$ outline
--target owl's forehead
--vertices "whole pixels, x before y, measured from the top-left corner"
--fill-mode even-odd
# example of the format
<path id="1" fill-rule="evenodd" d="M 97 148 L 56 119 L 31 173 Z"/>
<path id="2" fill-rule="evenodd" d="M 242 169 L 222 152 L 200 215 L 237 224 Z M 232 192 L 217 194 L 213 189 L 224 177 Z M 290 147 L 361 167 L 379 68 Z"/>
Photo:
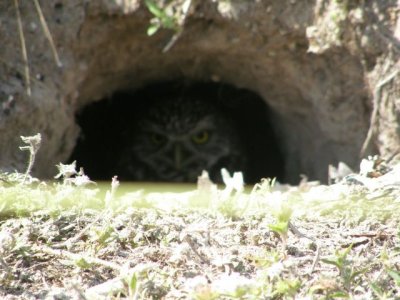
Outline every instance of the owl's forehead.
<path id="1" fill-rule="evenodd" d="M 176 99 L 166 99 L 160 100 L 153 104 L 144 115 L 144 121 L 167 131 L 172 130 L 175 132 L 184 132 L 192 129 L 206 122 L 213 117 L 216 109 L 215 105 L 206 100 L 189 98 L 178 98 Z"/>

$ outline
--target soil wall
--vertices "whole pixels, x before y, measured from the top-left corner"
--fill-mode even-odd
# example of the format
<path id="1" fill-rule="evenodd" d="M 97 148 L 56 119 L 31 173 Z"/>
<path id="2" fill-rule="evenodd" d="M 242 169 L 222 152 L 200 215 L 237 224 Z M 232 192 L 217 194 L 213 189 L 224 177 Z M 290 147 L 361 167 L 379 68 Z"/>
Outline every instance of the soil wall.
<path id="1" fill-rule="evenodd" d="M 328 165 L 342 161 L 357 169 L 360 158 L 368 154 L 395 155 L 399 149 L 399 110 L 400 102 L 399 75 L 400 29 L 399 6 L 398 0 L 378 1 L 340 1 L 326 0 L 304 1 L 221 1 L 211 0 L 174 1 L 164 12 L 175 15 L 178 31 L 162 28 L 150 37 L 146 32 L 153 16 L 143 1 L 101 0 L 97 1 L 58 0 L 40 2 L 40 12 L 33 1 L 20 1 L 16 8 L 13 1 L 0 1 L 0 167 L 5 170 L 24 170 L 28 154 L 17 150 L 21 144 L 20 135 L 42 134 L 43 141 L 34 170 L 36 176 L 50 177 L 55 175 L 55 164 L 66 161 L 72 153 L 80 131 L 74 116 L 88 104 L 104 99 L 118 90 L 134 90 L 155 82 L 174 80 L 210 81 L 221 82 L 250 90 L 262 97 L 272 110 L 273 126 L 279 139 L 285 162 L 285 177 L 288 182 L 297 182 L 301 173 L 313 179 L 326 180 Z M 24 60 L 21 32 L 26 46 L 27 61 Z M 19 19 L 23 30 L 19 29 Z"/>

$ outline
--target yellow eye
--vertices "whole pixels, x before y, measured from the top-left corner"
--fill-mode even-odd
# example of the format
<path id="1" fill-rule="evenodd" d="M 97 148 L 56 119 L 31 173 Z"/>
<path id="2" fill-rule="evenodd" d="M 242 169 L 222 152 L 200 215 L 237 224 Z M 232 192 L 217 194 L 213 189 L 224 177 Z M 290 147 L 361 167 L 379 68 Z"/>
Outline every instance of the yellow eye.
<path id="1" fill-rule="evenodd" d="M 200 132 L 192 136 L 192 141 L 196 144 L 202 144 L 206 143 L 209 139 L 209 132 L 205 130 Z"/>
<path id="2" fill-rule="evenodd" d="M 151 133 L 151 136 L 150 136 L 152 143 L 156 145 L 160 145 L 164 143 L 165 141 L 165 137 L 162 135 L 155 133 Z"/>

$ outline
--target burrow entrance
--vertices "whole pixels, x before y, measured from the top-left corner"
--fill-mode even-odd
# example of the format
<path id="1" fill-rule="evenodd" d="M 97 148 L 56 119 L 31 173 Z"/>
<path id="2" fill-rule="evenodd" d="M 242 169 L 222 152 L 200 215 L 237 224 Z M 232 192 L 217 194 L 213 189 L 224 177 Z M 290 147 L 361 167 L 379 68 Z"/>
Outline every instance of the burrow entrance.
<path id="1" fill-rule="evenodd" d="M 232 135 L 241 143 L 231 147 L 237 147 L 239 155 L 236 159 L 243 159 L 242 169 L 246 183 L 255 183 L 266 177 L 275 177 L 280 181 L 284 181 L 284 160 L 281 149 L 282 144 L 278 138 L 273 122 L 273 112 L 261 97 L 249 90 L 236 88 L 231 85 L 212 82 L 199 82 L 175 81 L 171 82 L 154 83 L 135 91 L 123 91 L 115 92 L 112 96 L 90 104 L 83 108 L 77 115 L 77 122 L 81 129 L 81 134 L 70 160 L 76 160 L 78 165 L 83 168 L 90 178 L 97 180 L 109 180 L 112 176 L 117 175 L 123 180 L 137 179 L 129 173 L 126 169 L 140 167 L 135 165 L 127 166 L 131 162 L 127 156 L 131 154 L 129 148 L 135 140 L 135 128 L 139 119 L 156 105 L 162 105 L 162 101 L 185 99 L 198 99 L 205 103 L 211 102 L 218 109 L 217 118 L 226 118 L 230 120 L 229 128 L 220 128 L 226 124 L 216 124 L 216 128 L 211 129 L 208 143 L 218 143 L 216 135 Z M 145 128 L 148 137 L 138 143 L 153 143 L 162 141 L 153 140 L 163 138 L 162 136 L 154 137 L 154 132 L 149 128 Z M 210 155 L 210 159 L 217 155 L 219 145 L 209 145 L 211 152 L 204 155 Z M 198 116 L 192 115 L 200 112 L 194 111 L 183 112 L 183 118 L 190 120 Z M 140 179 L 146 181 L 153 181 L 153 177 L 143 175 Z M 204 151 L 204 145 L 199 145 L 194 151 Z M 168 118 L 168 110 L 163 112 L 163 118 Z M 161 154 L 168 155 L 172 161 L 174 153 Z M 186 153 L 187 157 L 193 155 L 196 161 L 196 154 Z M 205 138 L 204 132 L 200 132 L 200 138 Z M 218 167 L 227 167 L 222 162 Z M 181 129 L 190 131 L 191 127 Z M 125 159 L 126 163 L 120 164 Z M 185 126 L 185 120 L 181 126 Z"/>
<path id="2" fill-rule="evenodd" d="M 132 126 L 133 114 L 141 110 L 146 103 L 145 96 L 154 91 L 166 92 L 180 96 L 182 86 L 189 82 L 189 93 L 205 92 L 205 98 L 215 98 L 215 102 L 222 102 L 224 112 L 234 119 L 235 127 L 247 149 L 250 160 L 245 180 L 250 183 L 268 176 L 277 176 L 280 181 L 297 185 L 303 173 L 311 180 L 328 181 L 328 166 L 344 162 L 356 171 L 362 155 L 378 153 L 374 143 L 364 154 L 360 151 L 365 141 L 369 127 L 371 108 L 371 97 L 366 86 L 365 68 L 360 59 L 345 47 L 332 47 L 319 52 L 310 52 L 309 40 L 305 34 L 307 28 L 313 21 L 313 10 L 304 10 L 304 4 L 298 6 L 298 10 L 286 9 L 286 4 L 274 2 L 271 13 L 266 14 L 262 3 L 237 4 L 239 8 L 245 5 L 238 22 L 218 13 L 218 7 L 212 2 L 202 2 L 185 24 L 185 29 L 177 41 L 166 51 L 166 47 L 173 38 L 174 33 L 165 29 L 150 37 L 146 33 L 151 15 L 144 6 L 125 15 L 93 14 L 81 28 L 74 52 L 77 62 L 68 78 L 71 82 L 66 101 L 73 104 L 73 112 L 82 131 L 72 155 L 71 147 L 64 151 L 65 158 L 76 159 L 93 179 L 107 179 L 118 173 L 114 165 L 115 159 L 123 155 L 119 152 L 128 139 L 124 131 Z M 171 81 L 179 83 L 178 87 L 169 85 Z"/>
<path id="3" fill-rule="evenodd" d="M 336 165 L 341 161 L 357 171 L 360 159 L 370 154 L 390 155 L 398 150 L 398 116 L 397 111 L 398 73 L 394 73 L 397 59 L 398 21 L 393 15 L 397 1 L 345 5 L 332 1 L 307 1 L 193 1 L 178 34 L 175 30 L 160 28 L 152 37 L 146 34 L 156 18 L 141 1 L 92 1 L 90 5 L 68 1 L 57 1 L 63 4 L 42 3 L 42 9 L 54 40 L 62 65 L 55 62 L 46 34 L 41 34 L 36 10 L 29 4 L 21 5 L 28 49 L 32 94 L 28 96 L 29 80 L 20 77 L 25 67 L 21 59 L 20 42 L 12 33 L 19 27 L 8 3 L 0 10 L 6 47 L 1 48 L 0 94 L 6 99 L 1 108 L 0 137 L 1 150 L 0 167 L 4 170 L 24 170 L 26 166 L 26 153 L 15 151 L 20 145 L 20 135 L 28 136 L 41 132 L 43 141 L 32 174 L 44 178 L 53 178 L 56 164 L 76 157 L 92 177 L 109 179 L 113 175 L 110 164 L 118 153 L 120 122 L 126 112 L 140 109 L 142 90 L 159 88 L 158 83 L 184 79 L 193 82 L 213 82 L 219 89 L 222 83 L 253 92 L 260 97 L 269 110 L 266 128 L 272 129 L 273 136 L 266 134 L 259 140 L 255 131 L 251 134 L 262 154 L 249 155 L 253 158 L 251 181 L 267 174 L 272 169 L 285 182 L 298 183 L 302 173 L 312 180 L 326 181 L 329 164 Z M 265 148 L 271 139 L 280 151 L 282 163 L 262 162 L 266 157 L 278 157 Z M 174 5 L 168 12 L 180 12 L 182 1 L 157 1 Z M 258 118 L 259 110 L 248 108 L 246 112 L 250 121 Z M 235 116 L 234 100 L 226 106 L 226 111 Z M 133 91 L 127 101 L 119 91 Z M 237 111 L 247 109 L 249 102 Z M 83 132 L 78 140 L 79 130 L 78 124 Z M 268 171 L 259 165 L 268 165 Z M 238 124 L 238 132 L 244 127 Z"/>

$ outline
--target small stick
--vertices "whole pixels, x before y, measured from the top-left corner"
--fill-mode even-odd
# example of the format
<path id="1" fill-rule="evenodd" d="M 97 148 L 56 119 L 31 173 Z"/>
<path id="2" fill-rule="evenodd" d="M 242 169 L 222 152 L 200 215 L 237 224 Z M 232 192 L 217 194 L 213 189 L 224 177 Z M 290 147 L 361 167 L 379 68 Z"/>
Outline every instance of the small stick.
<path id="1" fill-rule="evenodd" d="M 182 22 L 180 25 L 180 29 L 179 27 L 178 32 L 175 33 L 167 44 L 163 49 L 162 52 L 165 53 L 169 51 L 181 36 L 183 32 L 183 27 L 188 15 L 190 8 L 192 4 L 192 0 L 186 0 L 183 5 L 184 9 L 183 10 L 183 15 Z"/>
<path id="2" fill-rule="evenodd" d="M 20 13 L 19 3 L 18 0 L 14 0 L 14 4 L 15 6 L 18 25 L 18 30 L 20 38 L 22 54 L 22 58 L 24 63 L 24 68 L 26 87 L 26 91 L 28 96 L 31 96 L 30 72 L 28 62 L 28 58 L 24 35 L 23 30 L 22 21 Z"/>
<path id="3" fill-rule="evenodd" d="M 192 239 L 189 235 L 186 235 L 183 240 L 188 243 L 193 252 L 200 258 L 201 262 L 206 264 L 210 264 L 210 261 L 200 253 L 197 250 Z"/>
<path id="4" fill-rule="evenodd" d="M 316 250 L 316 254 L 313 260 L 313 261 L 309 274 L 311 274 L 314 272 L 315 268 L 316 265 L 319 260 L 320 254 L 320 247 L 316 240 L 312 237 L 310 237 L 306 235 L 299 231 L 297 227 L 295 227 L 290 221 L 289 223 L 289 227 L 292 232 L 296 235 L 300 237 L 308 239 L 312 241 L 316 244 L 317 248 Z"/>
<path id="5" fill-rule="evenodd" d="M 89 263 L 90 264 L 95 264 L 112 269 L 121 273 L 123 269 L 120 265 L 104 260 L 94 257 L 87 256 L 79 254 L 76 254 L 66 250 L 62 250 L 54 249 L 50 247 L 42 245 L 37 245 L 32 248 L 36 251 L 45 253 L 58 257 L 64 257 L 69 259 L 72 261 L 77 261 L 81 259 L 83 259 Z"/>
<path id="6" fill-rule="evenodd" d="M 62 64 L 59 58 L 57 50 L 55 46 L 54 41 L 51 34 L 48 26 L 41 9 L 38 0 L 34 0 L 34 2 L 42 27 L 43 30 L 45 35 L 49 42 L 53 55 L 58 67 L 62 67 Z"/>

